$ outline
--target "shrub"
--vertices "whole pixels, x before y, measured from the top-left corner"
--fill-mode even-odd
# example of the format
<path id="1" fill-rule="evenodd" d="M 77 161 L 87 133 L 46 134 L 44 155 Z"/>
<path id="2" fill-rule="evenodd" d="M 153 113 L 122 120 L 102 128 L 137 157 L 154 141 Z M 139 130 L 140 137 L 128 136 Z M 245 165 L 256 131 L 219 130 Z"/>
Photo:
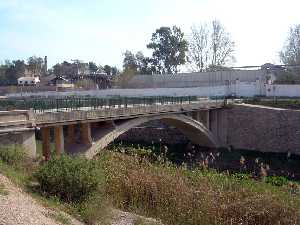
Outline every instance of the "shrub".
<path id="1" fill-rule="evenodd" d="M 288 184 L 289 183 L 288 179 L 282 176 L 269 176 L 265 177 L 265 182 L 270 184 L 274 186 L 283 186 Z"/>
<path id="2" fill-rule="evenodd" d="M 10 146 L 4 146 L 0 148 L 0 160 L 7 164 L 11 166 L 18 167 L 23 166 L 21 165 L 25 162 L 26 156 L 26 154 L 24 150 L 21 146 L 17 145 L 12 145 Z"/>
<path id="3" fill-rule="evenodd" d="M 43 165 L 34 173 L 34 177 L 36 178 L 40 185 L 40 189 L 47 194 L 56 196 L 65 201 L 70 202 L 79 202 L 83 200 L 87 197 L 97 189 L 101 183 L 102 178 L 101 173 L 95 161 L 90 160 L 80 157 L 73 157 L 65 155 L 60 156 L 62 157 L 53 158 L 49 161 Z"/>

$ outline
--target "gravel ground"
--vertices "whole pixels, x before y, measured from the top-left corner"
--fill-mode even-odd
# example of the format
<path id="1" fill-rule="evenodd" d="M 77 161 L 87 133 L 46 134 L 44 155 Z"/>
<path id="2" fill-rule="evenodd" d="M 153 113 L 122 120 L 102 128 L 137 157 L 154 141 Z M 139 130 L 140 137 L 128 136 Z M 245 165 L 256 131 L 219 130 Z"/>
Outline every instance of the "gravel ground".
<path id="1" fill-rule="evenodd" d="M 56 212 L 52 210 L 46 208 L 42 206 L 35 200 L 32 197 L 25 193 L 19 188 L 13 185 L 7 178 L 0 174 L 0 184 L 4 185 L 4 189 L 8 193 L 0 194 L 0 225 L 60 225 L 64 223 L 58 222 L 59 218 L 66 221 L 65 224 L 76 225 L 82 225 L 82 223 L 78 221 L 66 214 L 61 212 Z"/>

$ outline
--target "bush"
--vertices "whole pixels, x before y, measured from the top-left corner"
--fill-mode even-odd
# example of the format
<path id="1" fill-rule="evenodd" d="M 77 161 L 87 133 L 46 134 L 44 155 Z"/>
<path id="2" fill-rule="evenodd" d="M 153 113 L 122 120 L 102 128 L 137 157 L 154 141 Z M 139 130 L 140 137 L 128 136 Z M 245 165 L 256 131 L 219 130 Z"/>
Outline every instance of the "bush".
<path id="1" fill-rule="evenodd" d="M 21 146 L 16 145 L 13 145 L 9 146 L 5 146 L 0 148 L 0 160 L 7 164 L 11 166 L 18 167 L 19 167 L 24 163 L 26 158 L 26 154 L 24 150 Z"/>
<path id="2" fill-rule="evenodd" d="M 267 176 L 269 177 L 265 177 L 265 182 L 270 184 L 274 186 L 283 186 L 288 184 L 289 183 L 287 178 L 286 178 L 282 176 Z"/>
<path id="3" fill-rule="evenodd" d="M 56 196 L 65 201 L 70 202 L 79 202 L 85 199 L 98 188 L 101 183 L 102 178 L 101 173 L 95 161 L 89 160 L 79 157 L 74 157 L 63 155 L 57 158 L 53 158 L 49 161 L 43 165 L 34 173 L 34 177 L 36 178 L 40 185 L 40 189 L 47 194 Z"/>

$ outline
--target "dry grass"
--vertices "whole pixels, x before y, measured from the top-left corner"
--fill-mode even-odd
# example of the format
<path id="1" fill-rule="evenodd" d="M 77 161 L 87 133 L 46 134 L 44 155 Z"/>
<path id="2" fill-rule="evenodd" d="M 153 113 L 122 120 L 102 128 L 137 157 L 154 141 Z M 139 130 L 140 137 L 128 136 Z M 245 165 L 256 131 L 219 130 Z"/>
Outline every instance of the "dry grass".
<path id="1" fill-rule="evenodd" d="M 0 183 L 0 195 L 8 195 L 9 193 L 6 189 L 4 184 Z"/>
<path id="2" fill-rule="evenodd" d="M 110 153 L 101 156 L 100 160 L 107 174 L 108 193 L 114 201 L 115 206 L 127 210 L 132 211 L 136 213 L 161 219 L 164 224 L 181 225 L 206 225 L 218 224 L 247 225 L 274 225 L 278 224 L 291 225 L 296 225 L 300 224 L 300 197 L 286 192 L 282 188 L 274 187 L 268 184 L 248 179 L 242 180 L 229 175 L 202 170 L 188 170 L 183 167 L 177 167 L 167 164 L 151 164 L 145 161 L 141 161 L 138 157 L 131 157 L 116 153 Z"/>

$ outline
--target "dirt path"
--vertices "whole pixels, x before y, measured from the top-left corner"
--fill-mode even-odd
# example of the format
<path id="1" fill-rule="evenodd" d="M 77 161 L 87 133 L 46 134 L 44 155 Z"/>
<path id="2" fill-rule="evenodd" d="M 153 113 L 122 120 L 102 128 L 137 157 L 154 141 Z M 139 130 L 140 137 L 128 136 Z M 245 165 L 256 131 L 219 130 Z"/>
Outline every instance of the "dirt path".
<path id="1" fill-rule="evenodd" d="M 76 225 L 82 225 L 82 223 L 78 221 L 66 214 L 61 212 L 57 212 L 46 208 L 42 206 L 35 200 L 30 196 L 14 185 L 4 176 L 0 174 L 0 212 L 0 225 L 59 225 L 63 224 Z"/>

